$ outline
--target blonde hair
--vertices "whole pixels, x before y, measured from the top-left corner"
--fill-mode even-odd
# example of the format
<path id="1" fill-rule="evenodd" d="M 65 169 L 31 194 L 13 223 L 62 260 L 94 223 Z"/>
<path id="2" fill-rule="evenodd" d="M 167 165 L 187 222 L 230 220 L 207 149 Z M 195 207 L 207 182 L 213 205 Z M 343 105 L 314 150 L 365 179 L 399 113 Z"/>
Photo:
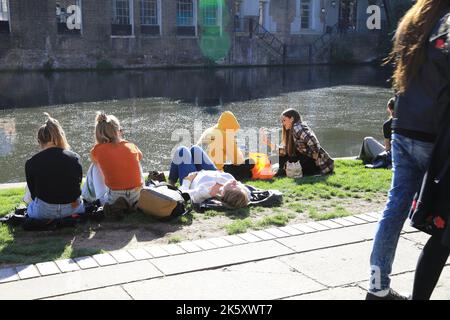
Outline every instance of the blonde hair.
<path id="1" fill-rule="evenodd" d="M 449 0 L 417 0 L 416 4 L 406 13 L 399 23 L 395 36 L 393 48 L 385 63 L 394 62 L 395 66 L 395 70 L 392 78 L 394 89 L 399 93 L 403 93 L 411 82 L 417 75 L 425 61 L 427 48 L 426 43 L 431 32 L 445 9 L 449 7 Z"/>
<path id="2" fill-rule="evenodd" d="M 41 126 L 38 131 L 37 136 L 40 145 L 44 145 L 50 143 L 54 144 L 54 145 L 63 149 L 70 149 L 70 146 L 67 141 L 64 130 L 56 119 L 52 118 L 49 114 L 45 112 L 44 114 L 47 118 L 44 125 Z"/>
<path id="3" fill-rule="evenodd" d="M 247 193 L 241 188 L 235 188 L 237 189 L 233 189 L 225 190 L 221 199 L 222 202 L 231 207 L 234 209 L 244 208 L 248 205 L 249 201 Z"/>
<path id="4" fill-rule="evenodd" d="M 119 141 L 119 133 L 121 129 L 119 120 L 115 116 L 111 115 L 107 115 L 102 112 L 97 112 L 96 119 L 96 128 L 95 130 L 96 142 L 100 144 L 107 143 L 114 143 Z"/>

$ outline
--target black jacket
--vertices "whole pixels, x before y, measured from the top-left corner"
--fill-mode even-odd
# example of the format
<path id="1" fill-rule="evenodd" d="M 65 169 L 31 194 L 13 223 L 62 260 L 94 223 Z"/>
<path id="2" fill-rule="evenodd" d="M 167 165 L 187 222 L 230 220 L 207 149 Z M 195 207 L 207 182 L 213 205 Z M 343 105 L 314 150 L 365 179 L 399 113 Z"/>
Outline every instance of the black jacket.
<path id="1" fill-rule="evenodd" d="M 392 127 L 394 132 L 415 139 L 431 142 L 435 142 L 445 110 L 449 104 L 450 99 L 449 95 L 450 63 L 449 47 L 450 27 L 450 9 L 448 9 L 439 21 L 432 32 L 427 45 L 427 57 L 425 62 L 418 74 L 407 88 L 405 92 L 399 95 L 395 107 L 395 116 Z"/>

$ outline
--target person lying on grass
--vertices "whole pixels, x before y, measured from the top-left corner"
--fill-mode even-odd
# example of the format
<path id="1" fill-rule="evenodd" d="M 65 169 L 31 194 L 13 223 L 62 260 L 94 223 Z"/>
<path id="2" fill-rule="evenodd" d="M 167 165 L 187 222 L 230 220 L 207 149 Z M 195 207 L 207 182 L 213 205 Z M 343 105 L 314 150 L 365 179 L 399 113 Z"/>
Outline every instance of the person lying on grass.
<path id="1" fill-rule="evenodd" d="M 172 161 L 169 174 L 169 183 L 175 185 L 178 180 L 180 181 L 180 190 L 189 194 L 193 203 L 201 203 L 211 198 L 219 199 L 225 205 L 234 209 L 242 208 L 248 206 L 250 199 L 250 192 L 243 184 L 239 182 L 230 174 L 219 171 L 205 152 L 199 146 L 193 146 L 190 150 L 186 147 L 179 147 L 175 152 Z"/>

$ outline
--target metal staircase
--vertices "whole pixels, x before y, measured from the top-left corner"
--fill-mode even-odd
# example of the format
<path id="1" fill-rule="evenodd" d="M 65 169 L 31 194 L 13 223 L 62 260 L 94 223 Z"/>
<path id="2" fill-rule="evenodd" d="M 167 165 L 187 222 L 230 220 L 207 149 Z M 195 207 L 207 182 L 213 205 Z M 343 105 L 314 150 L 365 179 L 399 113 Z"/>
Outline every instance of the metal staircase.
<path id="1" fill-rule="evenodd" d="M 263 26 L 257 22 L 251 19 L 250 23 L 250 27 L 251 35 L 254 34 L 261 43 L 263 48 L 275 58 L 278 59 L 282 59 L 283 64 L 285 64 L 286 58 L 286 45 L 277 37 Z"/>
<path id="2" fill-rule="evenodd" d="M 320 58 L 326 53 L 330 53 L 331 45 L 333 41 L 338 33 L 338 23 L 333 26 L 327 27 L 327 31 L 323 34 L 316 40 L 312 43 L 310 45 L 309 59 L 311 63 Z"/>

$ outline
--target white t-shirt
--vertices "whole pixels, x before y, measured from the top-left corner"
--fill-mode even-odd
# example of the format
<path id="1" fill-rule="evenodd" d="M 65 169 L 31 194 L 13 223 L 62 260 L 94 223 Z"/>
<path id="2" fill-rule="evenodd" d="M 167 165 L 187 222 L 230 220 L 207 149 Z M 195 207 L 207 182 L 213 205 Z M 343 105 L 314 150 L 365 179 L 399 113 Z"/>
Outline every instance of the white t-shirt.
<path id="1" fill-rule="evenodd" d="M 235 179 L 231 174 L 227 173 L 217 170 L 216 171 L 210 170 L 203 170 L 198 172 L 196 177 L 192 182 L 186 179 L 183 180 L 183 184 L 181 185 L 180 190 L 189 194 L 193 203 L 201 203 L 206 200 L 213 197 L 210 194 L 211 188 L 217 183 L 223 185 L 229 181 Z M 249 200 L 250 198 L 250 193 L 247 188 L 243 187 L 243 189 L 247 191 Z M 240 182 L 237 183 L 242 185 Z"/>

